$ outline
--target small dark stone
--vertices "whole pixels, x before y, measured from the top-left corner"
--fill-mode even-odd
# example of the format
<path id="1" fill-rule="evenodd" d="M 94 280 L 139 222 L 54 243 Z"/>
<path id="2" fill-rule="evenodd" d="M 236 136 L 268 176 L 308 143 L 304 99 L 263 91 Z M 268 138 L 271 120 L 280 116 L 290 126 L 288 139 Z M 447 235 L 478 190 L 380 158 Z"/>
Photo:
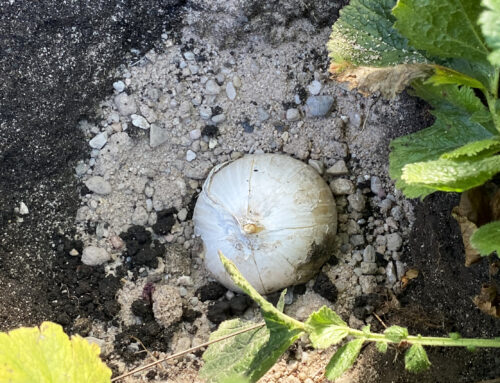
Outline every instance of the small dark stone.
<path id="1" fill-rule="evenodd" d="M 379 266 L 386 267 L 388 263 L 389 262 L 385 259 L 383 254 L 377 252 L 376 255 L 376 262 L 377 266 Z"/>
<path id="2" fill-rule="evenodd" d="M 251 122 L 247 119 L 246 119 L 242 121 L 241 124 L 243 128 L 244 132 L 248 133 L 252 133 L 254 130 L 254 126 L 249 123 Z"/>
<path id="3" fill-rule="evenodd" d="M 207 318 L 213 323 L 218 324 L 226 320 L 230 314 L 231 308 L 229 302 L 225 301 L 218 301 L 208 306 L 207 314 Z"/>
<path id="4" fill-rule="evenodd" d="M 320 272 L 317 277 L 315 282 L 313 286 L 313 290 L 321 296 L 333 303 L 337 300 L 338 292 L 336 287 L 325 273 Z"/>
<path id="5" fill-rule="evenodd" d="M 133 314 L 141 318 L 146 322 L 152 320 L 153 320 L 154 317 L 152 309 L 151 304 L 143 299 L 139 299 L 135 301 L 134 301 L 131 306 L 131 310 Z"/>
<path id="6" fill-rule="evenodd" d="M 231 312 L 234 316 L 241 316 L 251 304 L 253 302 L 252 301 L 248 296 L 244 295 L 236 295 L 229 301 Z"/>
<path id="7" fill-rule="evenodd" d="M 303 86 L 298 85 L 295 87 L 295 91 L 297 95 L 298 93 L 301 102 L 302 104 L 306 101 L 308 94 L 306 90 Z"/>
<path id="8" fill-rule="evenodd" d="M 157 213 L 157 221 L 152 227 L 153 231 L 157 234 L 162 235 L 167 235 L 170 231 L 176 221 L 174 215 L 178 211 L 174 208 L 170 208 L 168 209 L 162 210 Z"/>
<path id="9" fill-rule="evenodd" d="M 183 311 L 183 314 L 182 319 L 187 322 L 192 323 L 199 317 L 203 314 L 202 313 L 198 311 L 189 308 L 185 308 Z"/>
<path id="10" fill-rule="evenodd" d="M 203 136 L 211 137 L 215 137 L 218 136 L 219 132 L 219 130 L 217 126 L 213 125 L 206 125 L 202 130 L 201 132 Z"/>
<path id="11" fill-rule="evenodd" d="M 157 371 L 153 370 L 151 370 L 146 374 L 146 378 L 149 380 L 152 380 L 156 378 L 157 374 Z"/>
<path id="12" fill-rule="evenodd" d="M 92 193 L 85 184 L 83 184 L 80 190 L 80 195 L 82 196 L 86 196 L 84 195 L 90 194 Z"/>
<path id="13" fill-rule="evenodd" d="M 368 314 L 366 308 L 364 307 L 354 307 L 352 312 L 355 317 L 360 320 L 364 320 Z"/>
<path id="14" fill-rule="evenodd" d="M 62 325 L 62 326 L 66 326 L 70 324 L 71 323 L 71 319 L 68 314 L 67 314 L 64 312 L 57 314 L 56 322 Z"/>
<path id="15" fill-rule="evenodd" d="M 212 108 L 212 115 L 214 115 L 215 116 L 223 113 L 223 108 L 217 105 Z"/>
<path id="16" fill-rule="evenodd" d="M 209 283 L 197 289 L 195 295 L 199 297 L 202 302 L 209 300 L 216 300 L 222 297 L 225 293 L 227 289 L 223 286 L 217 282 L 209 282 Z"/>
<path id="17" fill-rule="evenodd" d="M 281 133 L 282 132 L 285 130 L 285 126 L 281 124 L 277 123 L 278 124 L 274 124 L 274 126 L 275 130 Z"/>
<path id="18" fill-rule="evenodd" d="M 294 288 L 293 293 L 296 295 L 303 295 L 306 291 L 306 286 L 305 284 L 295 285 Z"/>
<path id="19" fill-rule="evenodd" d="M 327 261 L 328 264 L 332 266 L 334 266 L 338 264 L 339 262 L 337 257 L 333 256 L 331 256 Z"/>
<path id="20" fill-rule="evenodd" d="M 376 307 L 380 306 L 383 302 L 383 298 L 380 294 L 371 293 L 370 294 L 366 294 L 356 297 L 354 303 L 353 315 L 360 320 L 364 320 L 367 316 L 373 312 Z"/>

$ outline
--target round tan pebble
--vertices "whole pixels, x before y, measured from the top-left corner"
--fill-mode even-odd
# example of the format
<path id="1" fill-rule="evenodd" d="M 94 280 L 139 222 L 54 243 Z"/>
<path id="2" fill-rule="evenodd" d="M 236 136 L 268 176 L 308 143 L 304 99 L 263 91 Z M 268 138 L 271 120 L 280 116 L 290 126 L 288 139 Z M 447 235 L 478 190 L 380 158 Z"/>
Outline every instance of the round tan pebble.
<path id="1" fill-rule="evenodd" d="M 117 249 L 121 249 L 124 245 L 124 243 L 122 239 L 118 236 L 116 235 L 114 235 L 110 237 L 110 241 L 113 247 L 113 248 Z"/>

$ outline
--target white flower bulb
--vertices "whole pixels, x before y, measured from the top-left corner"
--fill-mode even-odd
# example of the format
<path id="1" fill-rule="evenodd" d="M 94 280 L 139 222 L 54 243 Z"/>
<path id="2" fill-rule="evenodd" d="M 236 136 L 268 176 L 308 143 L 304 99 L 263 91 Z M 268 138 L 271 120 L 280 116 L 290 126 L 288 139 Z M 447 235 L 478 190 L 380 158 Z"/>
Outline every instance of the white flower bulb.
<path id="1" fill-rule="evenodd" d="M 216 166 L 208 176 L 196 204 L 193 217 L 196 235 L 202 236 L 205 265 L 215 278 L 229 289 L 238 290 L 227 274 L 218 256 L 218 249 L 236 265 L 245 278 L 261 293 L 267 294 L 291 285 L 303 283 L 312 277 L 331 254 L 331 243 L 336 232 L 337 218 L 335 202 L 329 187 L 313 168 L 288 156 L 277 154 L 248 155 L 235 161 Z"/>

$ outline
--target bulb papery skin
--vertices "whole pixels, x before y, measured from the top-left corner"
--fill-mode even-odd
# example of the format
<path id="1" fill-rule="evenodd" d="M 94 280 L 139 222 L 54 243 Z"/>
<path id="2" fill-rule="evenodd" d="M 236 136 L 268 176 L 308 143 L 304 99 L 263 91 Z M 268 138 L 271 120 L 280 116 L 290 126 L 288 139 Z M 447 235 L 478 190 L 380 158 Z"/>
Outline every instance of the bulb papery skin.
<path id="1" fill-rule="evenodd" d="M 207 177 L 197 201 L 193 216 L 195 232 L 203 241 L 205 266 L 221 284 L 232 290 L 239 291 L 226 272 L 218 256 L 219 250 L 234 263 L 246 279 L 262 294 L 270 293 L 292 285 L 303 283 L 310 279 L 331 255 L 337 226 L 337 215 L 335 201 L 329 187 L 314 169 L 300 161 L 285 155 L 275 154 L 246 155 L 238 160 L 216 166 Z"/>

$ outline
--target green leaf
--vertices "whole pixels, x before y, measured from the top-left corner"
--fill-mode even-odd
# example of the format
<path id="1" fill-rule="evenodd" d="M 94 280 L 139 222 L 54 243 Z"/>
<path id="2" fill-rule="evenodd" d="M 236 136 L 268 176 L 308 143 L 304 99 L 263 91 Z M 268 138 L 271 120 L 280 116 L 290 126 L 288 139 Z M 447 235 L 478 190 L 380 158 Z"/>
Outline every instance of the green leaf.
<path id="1" fill-rule="evenodd" d="M 465 74 L 450 68 L 438 65 L 433 65 L 434 70 L 434 74 L 424 82 L 435 85 L 454 84 L 465 85 L 472 88 L 476 88 L 486 90 L 484 85 L 480 81 Z"/>
<path id="2" fill-rule="evenodd" d="M 200 376 L 204 378 L 209 382 L 221 382 L 230 377 L 236 375 L 242 375 L 248 372 L 249 368 L 259 351 L 263 347 L 267 344 L 270 338 L 270 332 L 265 326 L 248 331 L 216 343 L 211 344 L 203 354 L 204 365 L 200 371 Z M 217 330 L 210 335 L 210 341 L 214 340 L 234 333 L 255 326 L 255 322 L 245 322 L 239 319 L 222 322 Z"/>
<path id="3" fill-rule="evenodd" d="M 434 161 L 411 163 L 404 166 L 402 173 L 401 179 L 408 184 L 414 184 L 420 186 L 430 187 L 442 191 L 448 191 L 461 192 L 483 184 L 500 171 L 500 155 L 487 158 L 470 160 L 455 161 L 443 159 L 439 159 Z"/>
<path id="4" fill-rule="evenodd" d="M 500 151 L 500 138 L 495 137 L 495 138 L 488 139 L 476 141 L 471 142 L 461 147 L 450 152 L 445 153 L 441 155 L 440 159 L 446 159 L 457 160 L 470 159 L 475 157 L 482 156 L 480 157 L 490 156 Z"/>
<path id="5" fill-rule="evenodd" d="M 284 311 L 285 303 L 285 296 L 287 292 L 287 289 L 285 289 L 281 292 L 280 297 L 276 306 L 279 311 L 282 312 Z"/>
<path id="6" fill-rule="evenodd" d="M 416 373 L 426 370 L 430 367 L 431 364 L 424 349 L 422 345 L 418 344 L 413 344 L 407 351 L 405 355 L 405 367 L 408 371 Z"/>
<path id="7" fill-rule="evenodd" d="M 485 256 L 490 254 L 496 251 L 498 256 L 500 256 L 500 221 L 496 221 L 489 223 L 482 226 L 471 236 L 470 241 L 473 247 L 479 251 L 481 255 Z"/>
<path id="8" fill-rule="evenodd" d="M 101 383 L 110 382 L 111 371 L 99 358 L 100 350 L 97 345 L 89 343 L 84 339 L 76 335 L 69 338 L 64 332 L 60 325 L 49 322 L 43 322 L 39 327 L 15 329 L 7 333 L 0 333 L 0 381 L 15 383 L 33 382 L 42 383 L 83 383 L 92 382 Z"/>
<path id="9" fill-rule="evenodd" d="M 391 10 L 395 4 L 396 0 L 352 0 L 350 4 L 341 9 L 340 16 L 333 26 L 330 40 L 328 44 L 329 56 L 335 63 L 340 64 L 347 62 L 358 66 L 362 65 L 375 66 L 387 66 L 405 63 L 419 63 L 427 61 L 421 54 L 408 45 L 407 39 L 400 35 L 393 27 L 395 19 L 391 14 Z"/>
<path id="10" fill-rule="evenodd" d="M 488 45 L 492 50 L 487 59 L 494 65 L 500 66 L 500 0 L 482 0 L 481 5 L 486 8 L 481 14 L 479 18 L 479 23 Z"/>
<path id="11" fill-rule="evenodd" d="M 475 95 L 474 90 L 467 86 L 459 86 L 451 84 L 444 84 L 438 86 L 416 82 L 412 84 L 416 96 L 423 99 L 433 106 L 436 112 L 446 115 L 463 115 L 467 116 L 472 113 L 487 112 L 489 115 L 489 111 L 478 97 Z M 492 133 L 497 133 L 493 129 Z"/>
<path id="12" fill-rule="evenodd" d="M 377 350 L 381 353 L 386 353 L 388 348 L 388 344 L 384 342 L 377 342 L 376 345 Z"/>
<path id="13" fill-rule="evenodd" d="M 477 22 L 481 7 L 479 1 L 457 0 L 399 0 L 392 13 L 397 18 L 394 26 L 402 35 L 409 39 L 410 45 L 419 50 L 424 50 L 430 55 L 445 58 L 451 58 L 456 57 L 479 61 L 485 60 L 489 52 L 484 42 Z"/>
<path id="14" fill-rule="evenodd" d="M 387 339 L 393 342 L 398 343 L 407 338 L 409 335 L 407 328 L 402 327 L 394 325 L 386 329 L 384 332 L 386 339 Z"/>
<path id="15" fill-rule="evenodd" d="M 281 356 L 303 333 L 303 329 L 291 328 L 278 321 L 273 317 L 264 312 L 264 318 L 266 322 L 266 325 L 269 330 L 270 334 L 268 341 L 256 354 L 248 368 L 248 375 L 251 382 L 256 382 L 274 365 Z"/>
<path id="16" fill-rule="evenodd" d="M 307 332 L 312 343 L 315 348 L 326 348 L 331 345 L 339 343 L 340 341 L 348 335 L 349 327 L 336 313 L 324 305 L 317 311 L 311 314 L 305 323 Z"/>
<path id="17" fill-rule="evenodd" d="M 455 332 L 451 333 L 449 333 L 449 337 L 454 340 L 457 340 L 461 338 L 461 335 L 459 333 Z"/>
<path id="18" fill-rule="evenodd" d="M 333 380 L 338 378 L 347 370 L 353 365 L 359 354 L 365 339 L 359 338 L 360 339 L 355 339 L 346 344 L 336 351 L 336 353 L 334 354 L 326 367 L 325 375 L 329 380 Z"/>
<path id="19" fill-rule="evenodd" d="M 464 86 L 460 88 L 454 85 L 448 85 L 434 86 L 415 83 L 414 88 L 417 95 L 424 99 L 436 108 L 433 113 L 436 117 L 435 123 L 430 127 L 409 135 L 397 138 L 390 143 L 391 152 L 389 158 L 389 172 L 391 177 L 396 180 L 396 187 L 402 190 L 408 198 L 422 197 L 437 190 L 430 185 L 409 184 L 402 179 L 403 168 L 408 164 L 427 161 L 436 160 L 444 153 L 453 151 L 471 142 L 491 138 L 496 130 L 492 124 L 491 117 L 488 113 L 490 119 L 481 123 L 472 120 L 471 114 L 484 112 L 485 109 L 481 102 L 474 94 L 472 89 Z"/>

